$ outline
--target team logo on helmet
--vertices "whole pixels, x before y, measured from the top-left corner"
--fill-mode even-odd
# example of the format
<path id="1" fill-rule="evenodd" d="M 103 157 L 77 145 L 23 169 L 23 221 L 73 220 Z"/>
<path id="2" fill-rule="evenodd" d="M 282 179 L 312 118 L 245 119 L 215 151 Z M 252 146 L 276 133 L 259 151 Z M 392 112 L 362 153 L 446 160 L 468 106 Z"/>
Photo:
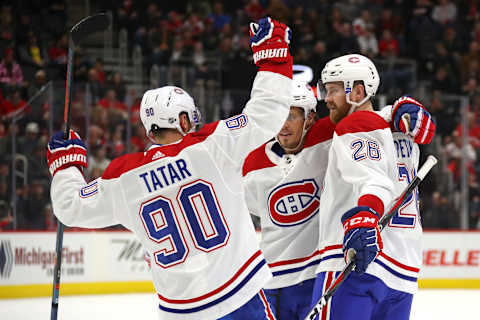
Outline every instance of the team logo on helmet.
<path id="1" fill-rule="evenodd" d="M 347 60 L 352 63 L 356 63 L 360 62 L 360 61 L 359 57 L 353 56 L 355 57 L 351 57 Z"/>
<path id="2" fill-rule="evenodd" d="M 270 192 L 267 200 L 269 215 L 273 223 L 282 227 L 294 226 L 306 222 L 318 213 L 320 201 L 319 198 L 319 191 L 320 189 L 314 179 L 307 179 L 285 184 L 279 186 Z"/>
<path id="3" fill-rule="evenodd" d="M 175 89 L 174 87 L 174 92 L 178 94 L 184 94 L 183 90 L 181 90 L 181 89 L 176 87 Z"/>

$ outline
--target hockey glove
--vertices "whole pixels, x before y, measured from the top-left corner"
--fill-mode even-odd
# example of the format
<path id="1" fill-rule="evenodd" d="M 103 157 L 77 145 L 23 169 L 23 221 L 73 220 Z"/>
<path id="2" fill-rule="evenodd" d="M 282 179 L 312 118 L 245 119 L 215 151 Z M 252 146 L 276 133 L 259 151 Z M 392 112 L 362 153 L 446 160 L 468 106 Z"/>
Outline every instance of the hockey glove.
<path id="1" fill-rule="evenodd" d="M 250 44 L 252 48 L 254 62 L 259 67 L 259 71 L 269 71 L 281 74 L 286 76 L 292 79 L 292 64 L 293 60 L 289 50 L 289 44 L 292 36 L 291 29 L 284 24 L 278 22 L 269 17 L 258 20 L 258 23 L 250 23 Z"/>
<path id="2" fill-rule="evenodd" d="M 404 133 L 412 137 L 417 144 L 429 144 L 434 136 L 436 127 L 430 114 L 422 104 L 414 99 L 407 96 L 405 96 L 396 100 L 393 106 L 392 116 L 395 129 Z M 402 121 L 402 117 L 406 117 L 409 121 Z"/>
<path id="3" fill-rule="evenodd" d="M 87 164 L 86 147 L 84 143 L 76 132 L 70 129 L 70 140 L 64 140 L 64 131 L 57 131 L 51 138 L 47 146 L 47 158 L 49 170 L 51 175 L 54 176 L 57 171 L 68 167 L 75 166 L 81 170 L 80 166 L 87 168 Z"/>
<path id="4" fill-rule="evenodd" d="M 349 210 L 343 215 L 341 219 L 344 229 L 343 251 L 346 263 L 350 262 L 351 259 L 355 259 L 356 266 L 355 271 L 360 274 L 363 274 L 366 270 L 368 266 L 376 257 L 383 247 L 383 243 L 377 225 L 380 215 L 374 210 L 367 206 L 358 206 Z"/>

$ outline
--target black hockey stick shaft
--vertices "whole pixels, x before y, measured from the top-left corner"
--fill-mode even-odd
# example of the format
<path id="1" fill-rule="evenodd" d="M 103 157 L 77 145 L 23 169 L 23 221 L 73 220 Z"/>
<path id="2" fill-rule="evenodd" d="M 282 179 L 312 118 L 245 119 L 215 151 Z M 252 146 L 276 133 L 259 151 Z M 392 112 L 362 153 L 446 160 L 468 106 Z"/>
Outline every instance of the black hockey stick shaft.
<path id="1" fill-rule="evenodd" d="M 66 85 L 65 95 L 64 118 L 65 127 L 64 136 L 64 140 L 69 139 L 71 112 L 71 99 L 73 76 L 73 61 L 75 46 L 77 44 L 85 37 L 92 33 L 97 32 L 104 31 L 110 26 L 110 18 L 104 13 L 89 16 L 83 19 L 74 26 L 71 29 L 69 33 L 69 42 L 67 66 Z M 61 270 L 64 226 L 57 218 L 56 245 L 56 256 L 54 270 L 51 315 L 51 320 L 57 320 Z"/>
<path id="2" fill-rule="evenodd" d="M 437 159 L 430 154 L 427 159 L 420 169 L 414 179 L 409 184 L 398 198 L 395 199 L 389 207 L 390 208 L 387 213 L 382 216 L 378 223 L 378 227 L 380 232 L 385 228 L 397 211 L 400 206 L 404 204 L 407 199 L 423 180 L 433 166 L 437 163 Z M 320 312 L 337 290 L 340 285 L 345 280 L 355 267 L 355 259 L 352 259 L 344 268 L 332 284 L 322 296 L 315 306 L 306 317 L 305 320 L 313 320 Z"/>

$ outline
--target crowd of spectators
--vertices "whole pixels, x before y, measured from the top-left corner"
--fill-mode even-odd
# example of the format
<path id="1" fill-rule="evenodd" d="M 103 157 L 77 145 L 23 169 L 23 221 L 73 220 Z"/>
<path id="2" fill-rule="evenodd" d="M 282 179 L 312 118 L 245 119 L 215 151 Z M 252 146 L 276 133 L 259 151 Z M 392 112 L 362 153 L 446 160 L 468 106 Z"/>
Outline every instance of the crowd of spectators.
<path id="1" fill-rule="evenodd" d="M 480 189 L 478 181 L 480 166 L 478 160 L 480 144 L 480 7 L 475 0 L 342 0 L 338 1 L 318 0 L 259 0 L 225 1 L 206 0 L 161 2 L 149 0 L 134 0 L 115 1 L 103 0 L 97 5 L 113 14 L 115 36 L 123 29 L 127 31 L 130 54 L 135 46 L 140 46 L 146 72 L 157 66 L 159 85 L 177 84 L 178 75 L 185 70 L 187 89 L 199 86 L 220 88 L 222 93 L 228 93 L 229 108 L 225 102 L 221 114 L 222 118 L 239 112 L 247 99 L 256 68 L 252 62 L 247 23 L 268 15 L 290 26 L 295 36 L 291 45 L 294 63 L 310 66 L 315 72 L 314 84 L 323 65 L 334 56 L 356 52 L 369 56 L 377 64 L 381 78 L 380 92 L 391 98 L 407 93 L 419 95 L 418 87 L 424 88 L 424 101 L 429 107 L 437 124 L 437 151 L 446 161 L 447 172 L 456 191 L 460 191 L 461 175 L 461 158 L 465 156 L 468 163 L 470 194 L 470 228 L 480 228 Z M 11 135 L 17 136 L 17 153 L 25 155 L 28 161 L 28 182 L 24 185 L 20 180 L 17 184 L 17 228 L 54 228 L 48 191 L 49 181 L 44 156 L 50 125 L 55 130 L 61 129 L 64 89 L 55 88 L 57 99 L 49 100 L 42 95 L 26 103 L 50 81 L 64 82 L 68 50 L 66 2 L 61 0 L 38 1 L 30 0 L 2 4 L 0 9 L 0 227 L 12 227 L 11 213 Z M 138 113 L 141 93 L 129 90 L 123 74 L 119 71 L 107 72 L 102 58 L 89 56 L 81 46 L 74 55 L 74 91 L 72 101 L 72 125 L 83 137 L 88 137 L 89 167 L 85 174 L 88 180 L 101 175 L 111 159 L 127 152 L 143 150 L 148 144 Z M 423 202 L 425 226 L 434 228 L 459 227 L 460 204 L 449 194 L 440 178 L 433 178 L 435 187 L 425 188 Z M 446 99 L 445 95 L 465 95 L 469 97 L 469 142 L 462 148 L 461 114 L 458 100 Z M 130 141 L 127 141 L 127 127 L 131 127 Z"/>

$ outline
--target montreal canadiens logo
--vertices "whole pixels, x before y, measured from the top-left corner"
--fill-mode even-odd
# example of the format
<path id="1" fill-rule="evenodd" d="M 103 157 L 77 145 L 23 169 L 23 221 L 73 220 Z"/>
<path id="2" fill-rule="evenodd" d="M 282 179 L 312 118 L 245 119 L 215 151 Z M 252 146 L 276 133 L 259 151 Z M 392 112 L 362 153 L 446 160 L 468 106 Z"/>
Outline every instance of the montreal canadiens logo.
<path id="1" fill-rule="evenodd" d="M 351 57 L 347 60 L 350 62 L 353 63 L 358 63 L 360 61 L 359 57 L 357 57 L 353 56 L 355 57 Z"/>
<path id="2" fill-rule="evenodd" d="M 270 218 L 274 224 L 283 227 L 298 225 L 307 221 L 314 216 L 318 212 L 320 203 L 319 196 L 319 188 L 314 179 L 307 179 L 301 181 L 293 182 L 281 185 L 271 191 L 268 197 L 268 206 Z"/>

